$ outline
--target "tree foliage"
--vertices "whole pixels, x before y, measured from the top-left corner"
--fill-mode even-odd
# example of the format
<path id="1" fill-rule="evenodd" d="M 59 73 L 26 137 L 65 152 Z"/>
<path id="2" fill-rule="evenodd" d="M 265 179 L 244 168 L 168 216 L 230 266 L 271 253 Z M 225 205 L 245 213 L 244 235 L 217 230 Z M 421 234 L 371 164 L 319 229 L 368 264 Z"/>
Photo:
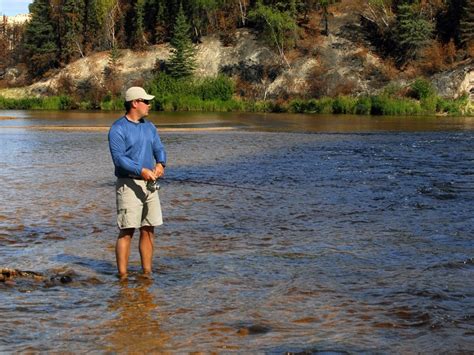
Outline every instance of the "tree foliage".
<path id="1" fill-rule="evenodd" d="M 176 20 L 172 38 L 170 42 L 172 48 L 172 52 L 168 64 L 168 70 L 171 76 L 175 78 L 179 78 L 191 76 L 195 68 L 195 49 L 189 35 L 190 27 L 188 23 L 182 7 L 180 7 Z"/>
<path id="2" fill-rule="evenodd" d="M 432 38 L 433 30 L 433 24 L 425 18 L 418 4 L 414 4 L 402 3 L 398 8 L 396 31 L 396 35 L 399 44 L 403 51 L 404 51 L 405 59 L 409 59 L 416 58 L 421 49 L 428 44 L 430 39 Z"/>
<path id="3" fill-rule="evenodd" d="M 26 58 L 30 73 L 34 76 L 42 76 L 51 69 L 57 68 L 91 52 L 125 48 L 145 49 L 149 46 L 170 41 L 175 34 L 175 26 L 181 5 L 188 27 L 185 35 L 197 44 L 203 35 L 218 34 L 225 44 L 236 43 L 235 31 L 240 27 L 248 27 L 255 31 L 277 51 L 288 66 L 287 54 L 300 39 L 300 34 L 311 26 L 317 26 L 309 20 L 311 15 L 321 19 L 320 31 L 306 32 L 329 34 L 331 26 L 331 7 L 341 0 L 116 0 L 34 0 L 30 7 L 31 19 L 13 39 L 11 29 L 7 36 L 4 29 L 0 42 L 3 47 L 10 45 L 10 50 L 6 51 L 2 63 Z M 452 41 L 458 47 L 467 47 L 474 36 L 474 4 L 472 0 L 364 0 L 359 11 L 366 36 L 382 56 L 391 57 L 401 64 L 418 57 L 422 49 L 434 38 L 446 45 Z"/>
<path id="4" fill-rule="evenodd" d="M 470 0 L 465 0 L 465 3 L 462 9 L 462 13 L 460 21 L 460 37 L 462 45 L 468 45 L 474 43 L 474 1 Z"/>
<path id="5" fill-rule="evenodd" d="M 57 29 L 53 20 L 51 8 L 48 0 L 35 0 L 29 7 L 31 18 L 26 28 L 25 37 L 25 49 L 29 59 L 27 63 L 31 74 L 34 76 L 41 75 L 50 69 L 57 67 L 59 63 L 57 58 L 60 56 L 57 40 Z"/>
<path id="6" fill-rule="evenodd" d="M 294 15 L 291 10 L 292 8 L 290 3 L 289 9 L 285 9 L 284 5 L 278 2 L 273 6 L 268 6 L 259 1 L 254 9 L 249 13 L 249 17 L 262 29 L 263 37 L 271 45 L 276 47 L 281 57 L 289 67 L 288 61 L 285 55 L 285 52 L 289 46 L 294 43 L 294 35 L 297 27 Z M 278 9 L 283 7 L 283 10 Z"/>

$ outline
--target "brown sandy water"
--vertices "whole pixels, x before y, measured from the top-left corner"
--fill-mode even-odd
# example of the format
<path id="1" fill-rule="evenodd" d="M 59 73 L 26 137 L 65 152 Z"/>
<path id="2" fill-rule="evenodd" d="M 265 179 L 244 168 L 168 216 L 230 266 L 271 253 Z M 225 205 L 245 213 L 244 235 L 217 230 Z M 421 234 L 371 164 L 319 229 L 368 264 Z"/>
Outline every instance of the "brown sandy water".
<path id="1" fill-rule="evenodd" d="M 133 245 L 130 280 L 124 284 L 117 281 L 113 248 L 116 236 L 113 170 L 107 146 L 107 128 L 118 114 L 9 111 L 0 113 L 13 118 L 0 121 L 0 266 L 41 272 L 45 279 L 19 278 L 0 283 L 0 352 L 30 351 L 35 352 L 118 352 L 133 351 L 152 352 L 229 351 L 271 353 L 300 352 L 371 352 L 394 353 L 468 352 L 474 350 L 474 261 L 472 201 L 474 197 L 474 120 L 470 118 L 391 118 L 212 114 L 155 114 L 151 117 L 158 125 L 169 155 L 169 163 L 160 193 L 166 225 L 157 230 L 154 280 L 141 280 L 136 239 Z M 66 274 L 73 282 L 60 281 Z"/>

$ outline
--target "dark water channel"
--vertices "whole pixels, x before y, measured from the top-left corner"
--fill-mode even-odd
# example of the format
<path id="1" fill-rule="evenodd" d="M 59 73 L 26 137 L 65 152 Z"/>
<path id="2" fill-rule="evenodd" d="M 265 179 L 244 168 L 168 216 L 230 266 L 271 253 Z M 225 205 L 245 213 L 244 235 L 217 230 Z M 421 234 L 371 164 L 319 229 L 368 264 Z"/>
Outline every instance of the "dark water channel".
<path id="1" fill-rule="evenodd" d="M 141 280 L 136 239 L 131 256 L 132 277 L 124 284 L 116 279 L 114 248 L 116 236 L 113 168 L 108 152 L 106 128 L 118 115 L 83 113 L 40 113 L 4 111 L 0 120 L 0 266 L 38 272 L 46 276 L 41 280 L 23 276 L 0 284 L 0 352 L 155 352 L 228 351 L 282 354 L 286 352 L 371 353 L 465 353 L 474 351 L 474 118 L 394 118 L 244 115 L 153 115 L 168 151 L 169 163 L 160 194 L 166 224 L 157 231 L 154 280 Z M 61 282 L 65 274 L 73 282 Z"/>

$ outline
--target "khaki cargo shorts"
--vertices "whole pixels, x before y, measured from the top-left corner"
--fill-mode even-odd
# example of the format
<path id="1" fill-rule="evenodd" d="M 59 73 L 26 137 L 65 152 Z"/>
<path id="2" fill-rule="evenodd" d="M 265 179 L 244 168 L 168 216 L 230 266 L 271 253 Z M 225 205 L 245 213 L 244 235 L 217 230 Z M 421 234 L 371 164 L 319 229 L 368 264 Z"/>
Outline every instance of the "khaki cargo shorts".
<path id="1" fill-rule="evenodd" d="M 143 180 L 128 178 L 118 178 L 116 184 L 117 219 L 117 223 L 120 229 L 137 228 L 145 226 L 158 226 L 163 224 L 161 206 L 158 191 L 152 192 L 146 188 L 147 182 Z"/>

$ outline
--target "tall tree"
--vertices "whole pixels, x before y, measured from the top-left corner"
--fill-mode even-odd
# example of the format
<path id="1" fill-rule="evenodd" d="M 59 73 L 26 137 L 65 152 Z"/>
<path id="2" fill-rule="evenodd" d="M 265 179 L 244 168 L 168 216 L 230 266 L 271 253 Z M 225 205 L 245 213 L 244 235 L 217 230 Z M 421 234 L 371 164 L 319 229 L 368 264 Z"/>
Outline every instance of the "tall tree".
<path id="1" fill-rule="evenodd" d="M 282 11 L 277 8 L 277 6 L 267 6 L 259 1 L 254 9 L 249 14 L 250 18 L 257 22 L 257 25 L 263 29 L 263 34 L 265 39 L 269 40 L 270 44 L 276 47 L 282 59 L 289 68 L 290 65 L 285 54 L 286 49 L 294 40 L 294 35 L 297 27 L 295 18 L 293 18 L 290 11 Z"/>
<path id="2" fill-rule="evenodd" d="M 84 11 L 84 0 L 63 0 L 62 11 L 64 27 L 60 37 L 61 43 L 61 57 L 66 63 L 80 56 L 84 56 L 82 47 L 83 39 L 83 33 L 84 25 L 83 27 Z"/>
<path id="3" fill-rule="evenodd" d="M 474 1 L 470 0 L 465 0 L 465 4 L 463 7 L 460 23 L 460 37 L 462 45 L 469 45 L 474 43 Z"/>
<path id="4" fill-rule="evenodd" d="M 145 4 L 146 6 L 145 0 L 137 0 L 134 9 L 135 14 L 134 18 L 134 22 L 135 26 L 133 38 L 133 47 L 137 49 L 143 49 L 149 44 L 145 33 L 145 22 L 144 24 L 145 16 Z"/>
<path id="5" fill-rule="evenodd" d="M 84 37 L 83 40 L 83 49 L 85 54 L 87 54 L 100 46 L 101 39 L 103 38 L 103 31 L 101 26 L 100 19 L 98 11 L 98 0 L 84 0 L 84 17 L 82 22 L 83 24 Z"/>
<path id="6" fill-rule="evenodd" d="M 157 1 L 156 8 L 156 13 L 154 30 L 155 38 L 155 43 L 164 43 L 168 36 L 169 30 L 168 32 L 168 27 L 166 19 L 166 3 L 162 1 Z"/>
<path id="7" fill-rule="evenodd" d="M 52 19 L 48 0 L 35 0 L 29 6 L 29 11 L 31 15 L 31 19 L 27 24 L 25 34 L 25 49 L 29 58 L 27 64 L 31 75 L 36 76 L 42 75 L 47 71 L 52 68 L 58 67 L 59 63 L 57 58 L 59 57 L 58 48 L 56 41 L 57 37 L 54 28 L 54 23 Z"/>
<path id="8" fill-rule="evenodd" d="M 442 42 L 447 43 L 453 39 L 458 46 L 460 43 L 460 38 L 459 31 L 460 19 L 462 12 L 462 6 L 465 0 L 447 0 L 444 8 L 439 11 L 436 17 L 436 35 Z"/>
<path id="9" fill-rule="evenodd" d="M 195 48 L 190 38 L 189 31 L 190 33 L 190 26 L 188 23 L 182 6 L 181 6 L 177 15 L 176 22 L 174 27 L 173 36 L 170 43 L 172 47 L 172 53 L 168 63 L 168 68 L 170 75 L 176 78 L 188 77 L 192 75 L 196 65 L 195 60 Z"/>
<path id="10" fill-rule="evenodd" d="M 404 53 L 404 59 L 413 59 L 417 57 L 421 49 L 428 44 L 433 35 L 434 25 L 424 17 L 420 4 L 416 3 L 412 4 L 404 3 L 398 6 L 397 23 L 396 34 L 400 45 Z"/>

